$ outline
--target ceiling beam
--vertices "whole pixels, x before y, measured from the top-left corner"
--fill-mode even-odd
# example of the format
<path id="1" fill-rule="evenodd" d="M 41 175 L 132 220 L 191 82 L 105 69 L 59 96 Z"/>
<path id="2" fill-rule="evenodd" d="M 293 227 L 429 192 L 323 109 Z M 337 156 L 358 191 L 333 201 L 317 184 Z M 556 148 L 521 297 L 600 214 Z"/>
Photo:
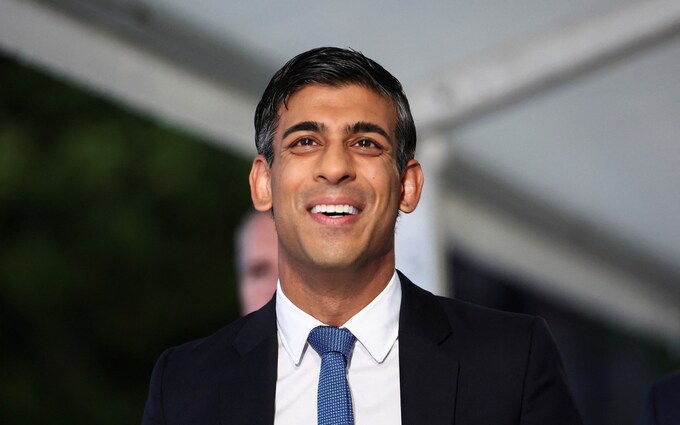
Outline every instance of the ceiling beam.
<path id="1" fill-rule="evenodd" d="M 449 158 L 443 179 L 447 188 L 444 205 L 448 237 L 458 245 L 495 264 L 498 268 L 526 277 L 517 281 L 554 297 L 616 326 L 621 326 L 670 341 L 680 341 L 680 268 L 674 264 L 668 264 L 636 247 L 631 241 L 622 240 L 580 217 L 573 216 L 535 199 L 510 183 L 499 181 L 480 166 L 460 158 Z"/>
<path id="2" fill-rule="evenodd" d="M 79 20 L 98 27 L 147 50 L 155 55 L 162 56 L 198 74 L 251 96 L 259 96 L 275 70 L 274 65 L 256 57 L 242 45 L 226 37 L 211 33 L 190 22 L 181 16 L 147 2 L 136 0 L 34 0 L 66 13 Z"/>
<path id="3" fill-rule="evenodd" d="M 109 2 L 94 0 L 86 2 L 72 1 L 1 0 L 0 5 L 0 48 L 20 60 L 45 69 L 67 80 L 126 105 L 142 114 L 188 129 L 209 141 L 221 144 L 245 155 L 252 156 L 254 151 L 252 113 L 258 99 L 234 81 L 230 85 L 215 76 L 222 69 L 227 74 L 232 70 L 240 68 L 241 62 L 221 64 L 216 60 L 209 66 L 210 57 L 201 62 L 186 52 L 194 48 L 200 57 L 215 55 L 233 59 L 238 53 L 231 55 L 222 48 L 194 36 L 184 40 L 183 29 L 169 24 L 171 18 L 161 17 L 134 18 L 139 11 L 128 10 L 127 14 L 110 16 L 110 24 L 104 24 L 102 18 L 90 18 L 105 13 L 97 7 Z M 166 49 L 157 50 L 159 44 L 181 44 L 173 54 Z M 121 35 L 122 28 L 136 27 L 137 29 Z M 83 3 L 91 3 L 94 7 L 86 12 Z M 140 43 L 139 38 L 148 38 L 148 43 Z M 76 7 L 83 7 L 78 13 L 72 13 Z M 206 70 L 214 65 L 212 74 Z M 170 37 L 161 43 L 163 37 Z M 253 71 L 246 66 L 245 71 Z"/>
<path id="4" fill-rule="evenodd" d="M 412 91 L 410 97 L 412 108 L 420 133 L 440 132 L 449 130 L 488 114 L 504 106 L 515 103 L 534 94 L 567 82 L 680 34 L 680 2 L 676 0 L 649 0 L 616 7 L 607 13 L 563 26 L 545 34 L 537 34 L 530 39 L 505 46 L 492 53 L 431 79 L 426 83 Z"/>

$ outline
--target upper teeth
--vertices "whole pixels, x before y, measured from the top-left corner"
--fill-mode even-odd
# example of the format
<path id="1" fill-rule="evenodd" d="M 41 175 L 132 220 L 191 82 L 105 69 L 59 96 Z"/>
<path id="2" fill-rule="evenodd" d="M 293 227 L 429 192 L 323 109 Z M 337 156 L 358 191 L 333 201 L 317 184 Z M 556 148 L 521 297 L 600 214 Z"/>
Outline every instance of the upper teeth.
<path id="1" fill-rule="evenodd" d="M 321 204 L 323 205 L 318 205 L 314 206 L 311 210 L 312 213 L 338 213 L 353 214 L 358 214 L 358 209 L 350 205 L 327 205 Z"/>

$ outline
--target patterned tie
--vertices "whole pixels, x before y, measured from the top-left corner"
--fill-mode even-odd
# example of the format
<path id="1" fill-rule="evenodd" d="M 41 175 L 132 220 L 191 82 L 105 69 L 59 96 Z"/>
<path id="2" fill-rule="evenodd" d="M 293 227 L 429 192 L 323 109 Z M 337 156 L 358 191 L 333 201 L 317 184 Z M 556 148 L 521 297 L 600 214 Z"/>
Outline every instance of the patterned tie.
<path id="1" fill-rule="evenodd" d="M 356 340 L 353 334 L 347 329 L 327 326 L 318 326 L 311 331 L 308 337 L 308 342 L 321 357 L 321 365 L 317 401 L 318 425 L 354 425 L 351 395 L 346 376 L 347 359 L 351 353 Z"/>

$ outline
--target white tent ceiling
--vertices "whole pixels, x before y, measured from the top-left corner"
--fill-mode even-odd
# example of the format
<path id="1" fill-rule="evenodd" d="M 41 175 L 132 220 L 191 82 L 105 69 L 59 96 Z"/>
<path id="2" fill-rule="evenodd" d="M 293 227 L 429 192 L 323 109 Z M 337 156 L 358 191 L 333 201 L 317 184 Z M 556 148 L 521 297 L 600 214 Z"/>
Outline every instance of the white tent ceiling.
<path id="1" fill-rule="evenodd" d="M 680 1 L 586 0 L 514 0 L 402 2 L 391 1 L 326 3 L 303 0 L 285 2 L 194 0 L 0 0 L 0 45 L 5 50 L 126 103 L 139 110 L 185 126 L 212 140 L 247 154 L 252 153 L 252 112 L 268 76 L 293 54 L 320 45 L 352 46 L 380 62 L 405 84 L 421 134 L 419 153 L 432 169 L 434 192 L 426 218 L 445 230 L 442 243 L 462 247 L 489 262 L 537 283 L 539 289 L 613 322 L 666 338 L 680 340 L 680 173 L 680 118 Z"/>

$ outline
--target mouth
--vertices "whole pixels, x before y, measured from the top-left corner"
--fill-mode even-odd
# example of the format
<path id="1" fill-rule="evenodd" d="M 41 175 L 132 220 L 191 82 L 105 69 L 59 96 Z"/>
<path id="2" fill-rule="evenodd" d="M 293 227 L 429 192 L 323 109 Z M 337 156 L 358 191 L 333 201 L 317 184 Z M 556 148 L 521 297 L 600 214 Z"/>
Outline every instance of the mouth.
<path id="1" fill-rule="evenodd" d="M 350 216 L 359 214 L 359 209 L 351 205 L 347 204 L 339 204 L 335 205 L 327 204 L 320 204 L 312 207 L 310 211 L 313 214 L 322 214 L 328 217 L 339 217 Z"/>

